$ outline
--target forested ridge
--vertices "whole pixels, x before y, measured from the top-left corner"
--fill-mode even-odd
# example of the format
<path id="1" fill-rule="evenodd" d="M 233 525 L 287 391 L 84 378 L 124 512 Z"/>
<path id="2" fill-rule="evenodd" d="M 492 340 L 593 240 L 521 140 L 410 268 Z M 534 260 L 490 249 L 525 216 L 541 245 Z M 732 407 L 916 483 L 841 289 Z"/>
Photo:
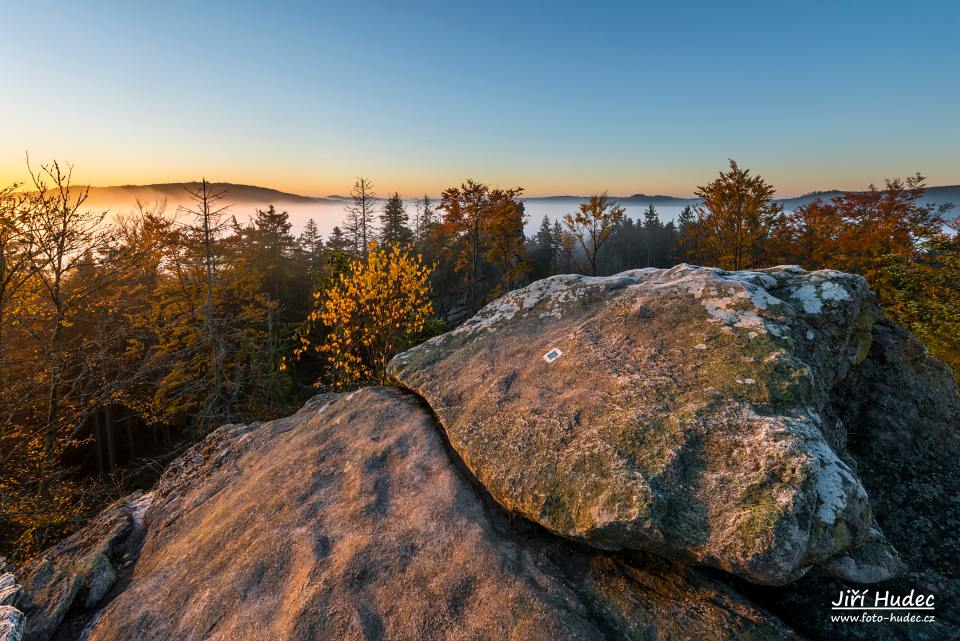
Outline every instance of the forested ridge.
<path id="1" fill-rule="evenodd" d="M 229 195 L 201 181 L 190 187 L 191 206 L 170 212 L 163 202 L 140 204 L 134 212 L 113 213 L 90 208 L 69 167 L 54 163 L 32 169 L 30 182 L 0 189 L 0 555 L 25 560 L 73 530 L 108 500 L 151 482 L 167 460 L 221 423 L 261 420 L 288 414 L 317 390 L 350 388 L 388 380 L 384 366 L 393 354 L 456 325 L 496 297 L 534 280 L 560 273 L 609 274 L 638 267 L 669 267 L 681 261 L 733 270 L 788 264 L 855 272 L 867 277 L 887 315 L 919 336 L 934 355 L 960 370 L 960 241 L 944 217 L 947 209 L 921 203 L 925 179 L 918 175 L 784 211 L 773 199 L 775 187 L 734 163 L 695 192 L 702 204 L 685 208 L 677 220 L 664 223 L 653 205 L 636 221 L 606 194 L 596 194 L 558 221 L 542 220 L 534 236 L 524 236 L 525 214 L 520 187 L 500 188 L 469 180 L 408 207 L 397 193 L 381 201 L 370 178 L 358 178 L 343 223 L 324 239 L 312 220 L 295 236 L 287 213 L 268 205 L 251 212 L 228 207 Z"/>

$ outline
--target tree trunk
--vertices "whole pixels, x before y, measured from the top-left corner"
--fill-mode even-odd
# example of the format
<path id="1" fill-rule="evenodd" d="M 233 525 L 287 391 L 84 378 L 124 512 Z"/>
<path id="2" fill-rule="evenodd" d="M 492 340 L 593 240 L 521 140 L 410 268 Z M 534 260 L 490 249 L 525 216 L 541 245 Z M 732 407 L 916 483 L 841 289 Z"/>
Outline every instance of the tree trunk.
<path id="1" fill-rule="evenodd" d="M 41 464 L 40 496 L 42 500 L 49 500 L 49 471 L 54 451 L 54 443 L 56 427 L 56 422 L 59 406 L 59 367 L 54 365 L 52 369 L 50 387 L 48 395 L 48 408 L 44 433 L 44 446 Z"/>
<path id="2" fill-rule="evenodd" d="M 123 422 L 124 422 L 128 445 L 128 462 L 132 463 L 135 458 L 135 445 L 132 426 L 132 419 L 133 417 L 126 407 L 121 407 L 122 417 Z"/>
<path id="3" fill-rule="evenodd" d="M 97 473 L 98 477 L 102 476 L 104 472 L 104 464 L 102 448 L 101 435 L 102 430 L 101 425 L 102 421 L 100 411 L 95 411 L 93 414 L 94 430 L 94 437 L 96 450 L 97 468 Z"/>
<path id="4" fill-rule="evenodd" d="M 108 471 L 112 472 L 115 468 L 116 462 L 113 435 L 113 418 L 112 407 L 108 404 L 105 408 L 105 420 L 107 448 Z"/>

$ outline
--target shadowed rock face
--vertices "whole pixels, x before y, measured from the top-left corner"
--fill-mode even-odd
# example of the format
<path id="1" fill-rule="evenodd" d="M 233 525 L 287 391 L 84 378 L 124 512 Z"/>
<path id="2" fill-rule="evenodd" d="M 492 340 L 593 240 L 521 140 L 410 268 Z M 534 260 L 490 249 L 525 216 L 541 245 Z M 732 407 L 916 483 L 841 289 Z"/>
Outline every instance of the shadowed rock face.
<path id="1" fill-rule="evenodd" d="M 835 389 L 830 405 L 849 431 L 847 448 L 869 494 L 876 518 L 892 544 L 901 552 L 907 569 L 902 576 L 870 586 L 858 586 L 821 577 L 806 577 L 782 590 L 760 589 L 743 591 L 813 640 L 848 641 L 871 639 L 878 641 L 924 641 L 960 639 L 960 397 L 949 367 L 931 358 L 918 340 L 883 318 L 874 327 L 870 353 Z M 853 587 L 878 593 L 934 595 L 937 619 L 931 623 L 890 622 L 871 626 L 831 622 L 830 604 L 843 590 Z"/>
<path id="2" fill-rule="evenodd" d="M 22 613 L 11 605 L 0 605 L 0 641 L 21 641 L 23 633 L 24 623 L 24 617 Z"/>
<path id="3" fill-rule="evenodd" d="M 792 632 L 715 581 L 671 562 L 651 558 L 643 565 L 577 546 L 522 522 L 513 522 L 457 469 L 429 412 L 415 396 L 393 389 L 368 388 L 352 394 L 316 397 L 300 414 L 266 424 L 222 427 L 165 472 L 146 517 L 147 537 L 130 586 L 97 615 L 88 632 L 89 641 L 197 639 L 337 639 L 517 639 L 797 639 Z"/>
<path id="4" fill-rule="evenodd" d="M 793 267 L 733 273 L 682 265 L 668 270 L 638 270 L 609 277 L 555 276 L 502 297 L 457 329 L 397 356 L 388 368 L 401 384 L 421 394 L 435 411 L 456 451 L 497 501 L 554 532 L 605 549 L 637 549 L 700 562 L 766 585 L 793 581 L 814 566 L 846 579 L 867 582 L 889 578 L 900 570 L 899 558 L 874 522 L 868 495 L 844 451 L 845 430 L 829 408 L 830 391 L 867 353 L 878 310 L 863 278 L 830 271 L 808 273 Z"/>
<path id="5" fill-rule="evenodd" d="M 135 494 L 109 506 L 79 531 L 45 552 L 42 557 L 25 569 L 23 576 L 23 595 L 16 604 L 26 615 L 25 638 L 31 641 L 47 641 L 52 638 L 73 640 L 80 631 L 73 620 L 66 622 L 72 612 L 90 611 L 96 608 L 110 592 L 122 588 L 143 537 L 143 512 L 151 496 Z"/>

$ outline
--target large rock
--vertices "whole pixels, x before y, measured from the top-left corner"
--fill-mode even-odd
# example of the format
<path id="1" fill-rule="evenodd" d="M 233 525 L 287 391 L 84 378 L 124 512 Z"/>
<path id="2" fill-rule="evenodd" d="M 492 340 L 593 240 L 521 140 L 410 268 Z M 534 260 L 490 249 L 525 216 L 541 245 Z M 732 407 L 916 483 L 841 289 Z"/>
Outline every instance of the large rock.
<path id="1" fill-rule="evenodd" d="M 368 388 L 352 394 L 319 396 L 297 415 L 265 424 L 224 426 L 173 464 L 163 475 L 146 516 L 147 537 L 129 586 L 100 613 L 86 632 L 89 641 L 227 639 L 435 640 L 798 639 L 794 633 L 716 580 L 671 562 L 651 557 L 642 563 L 578 546 L 522 521 L 513 521 L 457 467 L 428 409 L 414 395 L 388 388 Z"/>
<path id="2" fill-rule="evenodd" d="M 12 572 L 13 568 L 7 563 L 5 557 L 0 557 L 0 641 L 21 641 L 25 619 L 22 612 L 15 607 L 19 600 L 22 590 L 15 576 Z"/>
<path id="3" fill-rule="evenodd" d="M 683 265 L 667 270 L 637 270 L 610 277 L 554 276 L 502 297 L 459 328 L 397 356 L 388 367 L 394 378 L 427 399 L 463 461 L 500 504 L 559 534 L 604 549 L 644 550 L 714 566 L 760 584 L 785 584 L 815 567 L 848 580 L 867 582 L 891 578 L 902 566 L 874 520 L 868 495 L 845 450 L 846 431 L 829 406 L 831 390 L 867 355 L 878 310 L 863 278 L 833 271 L 809 272 L 793 267 L 734 273 Z"/>

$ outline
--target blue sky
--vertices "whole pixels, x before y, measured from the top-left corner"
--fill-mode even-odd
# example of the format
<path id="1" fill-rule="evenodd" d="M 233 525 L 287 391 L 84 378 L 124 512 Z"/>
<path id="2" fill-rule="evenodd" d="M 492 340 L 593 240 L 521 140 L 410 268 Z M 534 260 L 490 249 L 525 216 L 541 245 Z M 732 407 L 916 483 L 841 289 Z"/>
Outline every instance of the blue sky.
<path id="1" fill-rule="evenodd" d="M 0 56 L 4 99 L 0 101 L 0 181 L 22 177 L 25 150 L 37 161 L 55 158 L 74 162 L 79 179 L 96 184 L 167 182 L 199 177 L 264 185 L 309 194 L 344 193 L 356 175 L 370 175 L 382 191 L 433 192 L 469 176 L 498 185 L 523 185 L 531 195 L 592 192 L 689 194 L 733 158 L 767 177 L 784 197 L 819 188 L 859 188 L 885 177 L 923 171 L 931 184 L 960 184 L 960 2 L 569 3 L 47 2 L 9 2 L 0 19 Z"/>

